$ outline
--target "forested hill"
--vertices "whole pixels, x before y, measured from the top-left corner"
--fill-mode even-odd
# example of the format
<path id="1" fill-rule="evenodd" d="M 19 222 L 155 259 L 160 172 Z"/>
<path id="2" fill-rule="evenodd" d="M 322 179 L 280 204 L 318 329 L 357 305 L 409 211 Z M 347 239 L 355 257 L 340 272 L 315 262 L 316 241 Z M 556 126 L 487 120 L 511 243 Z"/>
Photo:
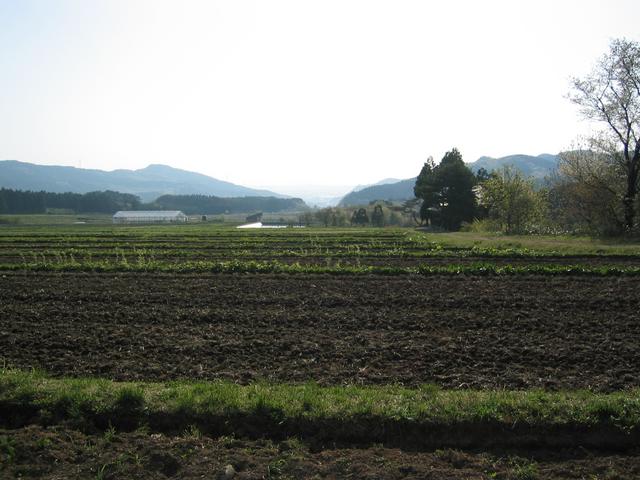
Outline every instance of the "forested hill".
<path id="1" fill-rule="evenodd" d="M 399 201 L 414 198 L 413 188 L 417 178 L 411 178 L 394 183 L 371 186 L 358 191 L 351 192 L 341 199 L 339 206 L 346 206 L 365 205 L 372 201 L 379 200 L 397 200 Z"/>
<path id="2" fill-rule="evenodd" d="M 43 191 L 58 193 L 70 192 L 81 193 L 107 190 L 133 194 L 139 196 L 142 201 L 151 201 L 164 194 L 181 195 L 192 194 L 213 195 L 221 197 L 261 196 L 288 197 L 269 191 L 249 188 L 197 173 L 162 165 L 150 165 L 144 169 L 107 171 L 61 166 L 53 166 L 39 165 L 11 160 L 0 161 L 0 187 L 18 190 Z"/>
<path id="3" fill-rule="evenodd" d="M 298 198 L 290 198 L 286 199 L 271 197 L 252 197 L 224 198 L 212 196 L 196 195 L 166 195 L 159 197 L 156 201 L 146 205 L 146 209 L 171 210 L 180 210 L 187 214 L 210 214 L 233 213 L 243 213 L 259 211 L 274 213 L 288 211 L 300 211 L 308 208 L 304 201 Z"/>
<path id="4" fill-rule="evenodd" d="M 155 202 L 145 204 L 135 195 L 109 191 L 84 193 L 86 194 L 24 191 L 0 188 L 0 214 L 38 214 L 50 212 L 99 213 L 112 214 L 119 210 L 181 210 L 187 214 L 245 213 L 259 211 L 274 213 L 286 211 L 300 211 L 309 207 L 300 199 L 265 197 L 248 197 L 228 198 L 200 195 L 167 195 L 159 197 Z"/>

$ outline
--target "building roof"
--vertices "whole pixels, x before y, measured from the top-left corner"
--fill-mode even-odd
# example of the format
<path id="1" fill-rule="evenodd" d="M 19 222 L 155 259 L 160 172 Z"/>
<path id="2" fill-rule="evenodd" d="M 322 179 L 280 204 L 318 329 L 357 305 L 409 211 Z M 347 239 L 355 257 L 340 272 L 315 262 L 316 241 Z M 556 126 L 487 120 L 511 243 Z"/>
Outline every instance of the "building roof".
<path id="1" fill-rule="evenodd" d="M 158 217 L 181 216 L 186 215 L 180 211 L 118 211 L 112 216 L 115 218 L 126 217 L 130 218 L 135 217 Z"/>

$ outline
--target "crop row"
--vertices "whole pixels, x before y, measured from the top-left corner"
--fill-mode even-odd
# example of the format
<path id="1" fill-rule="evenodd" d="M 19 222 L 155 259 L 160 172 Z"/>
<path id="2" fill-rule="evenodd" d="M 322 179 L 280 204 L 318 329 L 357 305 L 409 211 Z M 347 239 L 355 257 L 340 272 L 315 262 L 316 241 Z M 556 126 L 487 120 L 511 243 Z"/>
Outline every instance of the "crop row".
<path id="1" fill-rule="evenodd" d="M 406 252 L 419 254 L 429 252 L 448 254 L 502 256 L 595 255 L 606 254 L 636 256 L 640 253 L 637 246 L 608 244 L 583 239 L 576 244 L 574 240 L 551 237 L 536 240 L 531 237 L 524 239 L 491 239 L 480 236 L 453 236 L 432 234 L 406 229 L 282 229 L 240 230 L 229 228 L 176 228 L 154 226 L 115 228 L 81 226 L 77 228 L 0 228 L 0 251 L 19 252 L 78 249 L 95 251 L 120 249 L 183 250 L 250 250 L 277 251 L 284 250 L 322 252 Z"/>
<path id="2" fill-rule="evenodd" d="M 230 257 L 243 256 L 294 257 L 322 256 L 333 257 L 357 257 L 361 256 L 422 258 L 431 257 L 454 257 L 547 258 L 606 258 L 619 259 L 640 257 L 636 253 L 614 252 L 610 253 L 596 252 L 579 253 L 518 248 L 470 247 L 444 246 L 433 243 L 424 244 L 395 242 L 385 243 L 374 242 L 355 244 L 344 242 L 335 242 L 321 243 L 313 241 L 305 243 L 293 243 L 286 241 L 266 243 L 248 243 L 240 241 L 214 242 L 209 240 L 198 243 L 182 241 L 169 243 L 129 242 L 105 242 L 100 244 L 84 243 L 72 243 L 63 241 L 44 243 L 25 242 L 12 244 L 0 244 L 0 257 L 39 256 L 55 257 L 64 256 L 88 256 L 109 257 L 127 255 L 140 255 L 174 257 L 185 257 L 217 255 Z"/>
<path id="3" fill-rule="evenodd" d="M 21 248 L 0 248 L 0 257 L 42 257 L 88 256 L 93 257 L 145 256 L 173 258 L 178 257 L 184 258 L 204 256 L 247 257 L 255 256 L 276 257 L 390 257 L 423 258 L 437 257 L 454 258 L 458 257 L 521 258 L 543 259 L 548 258 L 585 258 L 614 259 L 639 258 L 638 255 L 590 253 L 580 254 L 561 252 L 542 252 L 523 249 L 489 249 L 483 248 L 455 249 L 410 249 L 397 246 L 366 248 L 339 247 L 295 248 L 252 247 L 233 245 L 210 245 L 199 248 L 183 248 L 175 244 L 163 246 L 142 246 L 121 244 L 120 246 L 99 248 L 78 246 L 62 248 L 44 248 L 40 246 L 26 245 Z"/>
<path id="4" fill-rule="evenodd" d="M 321 229 L 268 229 L 248 230 L 226 229 L 192 232 L 188 230 L 174 232 L 170 234 L 156 231 L 152 226 L 134 228 L 123 233 L 120 229 L 95 230 L 88 227 L 72 230 L 61 230 L 55 227 L 40 230 L 33 228 L 14 229 L 0 228 L 0 244 L 18 244 L 26 242 L 46 243 L 53 242 L 110 243 L 147 242 L 153 244 L 161 243 L 204 242 L 224 243 L 235 242 L 266 244 L 274 242 L 338 244 L 385 243 L 405 243 L 437 246 L 440 242 L 434 241 L 435 237 L 418 231 L 403 229 L 345 229 L 341 230 Z"/>
<path id="5" fill-rule="evenodd" d="M 0 264 L 0 271 L 66 271 L 89 272 L 155 272 L 178 273 L 198 272 L 207 273 L 272 273 L 303 274 L 360 275 L 366 274 L 387 275 L 405 275 L 409 274 L 430 275 L 449 275 L 453 274 L 480 275 L 580 275 L 605 276 L 640 276 L 640 266 L 630 266 L 557 265 L 549 264 L 499 265 L 489 263 L 453 264 L 436 265 L 422 264 L 411 266 L 349 265 L 288 264 L 276 261 L 243 261 L 239 260 L 221 261 L 186 261 L 178 263 L 161 261 L 154 259 L 143 257 L 130 261 L 125 257 L 118 261 L 100 260 L 77 260 L 73 258 L 51 262 L 46 260 L 13 264 Z"/>

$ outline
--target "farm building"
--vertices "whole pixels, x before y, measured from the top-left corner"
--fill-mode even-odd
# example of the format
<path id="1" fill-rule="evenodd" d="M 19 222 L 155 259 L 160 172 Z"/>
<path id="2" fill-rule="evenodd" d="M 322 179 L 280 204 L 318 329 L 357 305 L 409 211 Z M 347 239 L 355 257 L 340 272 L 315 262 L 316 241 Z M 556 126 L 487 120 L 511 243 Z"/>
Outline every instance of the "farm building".
<path id="1" fill-rule="evenodd" d="M 183 223 L 188 221 L 188 217 L 181 211 L 118 211 L 113 216 L 113 223 L 118 224 L 147 223 Z"/>
<path id="2" fill-rule="evenodd" d="M 262 212 L 258 212 L 258 213 L 253 214 L 246 217 L 246 222 L 249 223 L 254 223 L 259 222 L 262 220 L 263 214 Z"/>

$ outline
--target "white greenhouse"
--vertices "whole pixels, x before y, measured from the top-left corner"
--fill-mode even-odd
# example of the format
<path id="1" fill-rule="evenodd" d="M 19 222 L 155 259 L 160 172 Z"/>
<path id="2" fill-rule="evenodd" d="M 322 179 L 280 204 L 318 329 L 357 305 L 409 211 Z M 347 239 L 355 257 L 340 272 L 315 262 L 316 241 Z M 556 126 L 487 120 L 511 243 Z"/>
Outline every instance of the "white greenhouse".
<path id="1" fill-rule="evenodd" d="M 188 221 L 188 217 L 181 211 L 118 211 L 113 216 L 113 224 L 150 223 L 184 223 Z"/>

